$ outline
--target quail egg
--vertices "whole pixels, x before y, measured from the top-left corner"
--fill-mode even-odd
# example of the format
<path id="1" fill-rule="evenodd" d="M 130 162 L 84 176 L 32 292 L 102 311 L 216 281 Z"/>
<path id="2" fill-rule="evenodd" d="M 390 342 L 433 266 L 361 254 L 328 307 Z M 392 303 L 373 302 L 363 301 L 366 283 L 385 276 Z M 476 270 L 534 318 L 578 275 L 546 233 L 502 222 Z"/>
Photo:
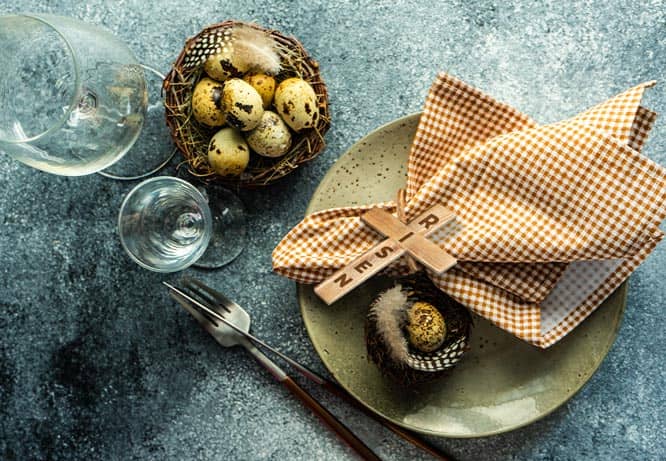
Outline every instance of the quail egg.
<path id="1" fill-rule="evenodd" d="M 245 63 L 237 59 L 234 59 L 232 49 L 229 47 L 217 54 L 209 57 L 204 63 L 204 71 L 212 78 L 220 82 L 222 82 L 233 77 L 240 77 L 249 70 L 249 66 Z"/>
<path id="2" fill-rule="evenodd" d="M 225 115 L 221 107 L 222 101 L 222 97 L 223 85 L 209 78 L 203 78 L 196 85 L 192 95 L 192 108 L 194 117 L 199 122 L 211 126 L 221 126 L 225 124 Z"/>
<path id="3" fill-rule="evenodd" d="M 260 95 L 262 99 L 264 109 L 268 109 L 273 101 L 275 90 L 276 82 L 274 77 L 264 74 L 253 74 L 244 76 L 243 80 L 250 84 Z"/>
<path id="4" fill-rule="evenodd" d="M 253 129 L 259 124 L 264 111 L 261 97 L 257 91 L 248 83 L 238 78 L 233 78 L 226 81 L 223 88 L 221 106 L 224 112 L 228 124 L 241 130 L 246 131 Z"/>
<path id="5" fill-rule="evenodd" d="M 248 164 L 250 156 L 249 148 L 239 131 L 233 128 L 223 128 L 216 133 L 212 138 L 209 144 L 208 151 L 208 162 L 216 173 L 222 176 L 238 176 L 244 171 Z"/>
<path id="6" fill-rule="evenodd" d="M 291 134 L 289 129 L 279 115 L 271 111 L 264 111 L 262 118 L 258 126 L 246 133 L 246 140 L 253 151 L 263 156 L 270 157 L 278 157 L 284 155 L 289 149 L 291 145 Z"/>
<path id="7" fill-rule="evenodd" d="M 281 82 L 276 89 L 274 99 L 274 105 L 282 118 L 294 131 L 300 131 L 314 126 L 319 113 L 318 111 L 317 98 L 313 88 L 305 81 L 299 78 L 290 78 Z"/>
<path id="8" fill-rule="evenodd" d="M 443 343 L 446 336 L 446 324 L 444 318 L 437 308 L 431 304 L 426 302 L 416 302 L 407 310 L 407 323 L 406 328 L 410 344 L 415 348 L 426 353 L 436 351 Z"/>

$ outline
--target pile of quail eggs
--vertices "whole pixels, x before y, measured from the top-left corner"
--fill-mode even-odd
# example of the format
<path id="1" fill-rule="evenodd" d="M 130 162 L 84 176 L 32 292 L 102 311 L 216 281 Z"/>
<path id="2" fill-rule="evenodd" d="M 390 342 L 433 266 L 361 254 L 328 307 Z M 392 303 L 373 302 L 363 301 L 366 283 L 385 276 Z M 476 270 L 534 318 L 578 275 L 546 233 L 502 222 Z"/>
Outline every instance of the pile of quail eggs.
<path id="1" fill-rule="evenodd" d="M 314 127 L 319 113 L 315 91 L 309 83 L 299 77 L 287 78 L 279 82 L 273 76 L 261 73 L 239 73 L 237 68 L 230 70 L 223 60 L 209 59 L 204 66 L 206 75 L 196 84 L 192 97 L 192 114 L 198 122 L 209 127 L 220 128 L 211 138 L 208 148 L 208 161 L 213 170 L 220 176 L 240 176 L 247 167 L 252 153 L 273 158 L 283 156 L 290 150 L 293 134 Z"/>

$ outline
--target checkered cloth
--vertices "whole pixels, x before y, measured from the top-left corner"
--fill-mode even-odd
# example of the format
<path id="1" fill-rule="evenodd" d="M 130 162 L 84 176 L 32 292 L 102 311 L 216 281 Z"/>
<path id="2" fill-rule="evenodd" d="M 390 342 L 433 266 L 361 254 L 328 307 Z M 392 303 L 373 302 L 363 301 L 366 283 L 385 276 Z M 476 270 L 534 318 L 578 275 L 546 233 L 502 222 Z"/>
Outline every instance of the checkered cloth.
<path id="1" fill-rule="evenodd" d="M 655 82 L 641 84 L 568 120 L 541 126 L 513 108 L 447 74 L 440 74 L 430 90 L 409 156 L 405 215 L 410 220 L 436 203 L 442 203 L 456 213 L 456 224 L 432 238 L 460 262 L 442 275 L 429 274 L 437 286 L 476 313 L 522 339 L 543 348 L 554 344 L 583 320 L 630 275 L 664 237 L 658 226 L 666 215 L 666 171 L 639 153 L 657 115 L 640 105 L 643 92 Z M 285 236 L 273 253 L 274 271 L 303 283 L 318 283 L 383 239 L 362 223 L 358 216 L 375 205 L 395 214 L 396 204 L 391 202 L 366 206 L 331 209 L 309 215 Z M 401 260 L 393 269 L 404 273 L 408 266 Z"/>

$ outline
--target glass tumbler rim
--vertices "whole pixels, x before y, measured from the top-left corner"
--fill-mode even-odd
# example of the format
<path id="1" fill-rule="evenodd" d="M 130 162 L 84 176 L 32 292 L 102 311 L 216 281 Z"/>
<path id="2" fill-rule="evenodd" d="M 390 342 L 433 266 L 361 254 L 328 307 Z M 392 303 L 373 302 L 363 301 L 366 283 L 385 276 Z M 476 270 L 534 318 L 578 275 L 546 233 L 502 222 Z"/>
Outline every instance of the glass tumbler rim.
<path id="1" fill-rule="evenodd" d="M 34 142 L 56 131 L 66 123 L 72 112 L 75 108 L 81 96 L 80 64 L 72 45 L 63 33 L 54 25 L 47 20 L 50 15 L 47 14 L 20 13 L 11 15 L 0 16 L 0 22 L 7 19 L 16 18 L 27 18 L 41 23 L 45 25 L 58 35 L 65 45 L 69 53 L 69 57 L 71 60 L 74 76 L 72 85 L 74 89 L 68 108 L 63 114 L 61 118 L 56 121 L 49 127 L 42 132 L 28 138 L 13 140 L 4 139 L 0 137 L 0 143 L 9 144 L 22 144 Z"/>
<path id="2" fill-rule="evenodd" d="M 168 273 L 174 272 L 185 269 L 195 263 L 201 255 L 187 264 L 177 269 L 164 269 L 146 264 L 135 256 L 126 243 L 122 230 L 122 224 L 123 212 L 131 197 L 142 187 L 148 184 L 162 180 L 167 180 L 182 184 L 190 188 L 195 195 L 200 197 L 205 206 L 203 210 L 206 215 L 205 224 L 208 230 L 206 233 L 205 242 L 202 246 L 203 248 L 202 253 L 209 244 L 212 232 L 212 217 L 206 196 L 195 186 L 189 182 L 173 176 L 156 176 L 142 181 L 131 189 L 122 201 L 118 214 L 117 227 L 121 245 L 125 251 L 135 263 L 144 268 L 155 272 Z"/>

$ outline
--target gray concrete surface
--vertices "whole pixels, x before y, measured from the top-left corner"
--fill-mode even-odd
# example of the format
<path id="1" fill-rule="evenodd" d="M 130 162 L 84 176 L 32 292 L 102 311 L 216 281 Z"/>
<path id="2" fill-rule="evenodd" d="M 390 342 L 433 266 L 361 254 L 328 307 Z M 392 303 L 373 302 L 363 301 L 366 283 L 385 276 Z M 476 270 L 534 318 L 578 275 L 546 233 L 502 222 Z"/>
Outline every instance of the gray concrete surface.
<path id="1" fill-rule="evenodd" d="M 239 350 L 223 351 L 168 299 L 159 281 L 174 278 L 145 271 L 131 262 L 120 247 L 114 223 L 121 200 L 131 185 L 93 176 L 77 178 L 52 177 L 0 155 L 0 219 L 0 459 L 7 460 L 254 460 L 343 460 L 355 457 Z M 228 291 L 253 311 L 255 332 L 297 359 L 325 373 L 307 337 L 298 311 L 294 283 L 270 273 L 270 252 L 285 232 L 301 218 L 311 193 L 332 163 L 355 141 L 379 125 L 419 109 L 436 71 L 449 71 L 546 123 L 568 116 L 644 80 L 657 79 L 661 84 L 648 95 L 651 107 L 662 113 L 666 108 L 666 2 L 432 2 L 220 1 L 181 2 L 20 0 L 0 4 L 0 13 L 31 11 L 68 15 L 108 28 L 128 44 L 142 60 L 166 71 L 188 37 L 208 24 L 227 18 L 252 20 L 297 36 L 320 62 L 330 93 L 333 121 L 326 151 L 314 162 L 271 189 L 241 194 L 249 212 L 250 237 L 246 252 L 230 266 L 215 272 L 186 271 Z M 430 439 L 461 460 L 554 460 L 663 459 L 666 454 L 664 406 L 666 399 L 664 361 L 666 283 L 666 246 L 661 246 L 631 278 L 627 312 L 617 341 L 598 372 L 579 394 L 549 417 L 515 432 L 478 440 Z M 365 437 L 386 460 L 426 459 L 420 453 L 350 408 L 314 390 L 332 409 Z M 659 119 L 644 153 L 666 165 L 666 124 Z"/>

